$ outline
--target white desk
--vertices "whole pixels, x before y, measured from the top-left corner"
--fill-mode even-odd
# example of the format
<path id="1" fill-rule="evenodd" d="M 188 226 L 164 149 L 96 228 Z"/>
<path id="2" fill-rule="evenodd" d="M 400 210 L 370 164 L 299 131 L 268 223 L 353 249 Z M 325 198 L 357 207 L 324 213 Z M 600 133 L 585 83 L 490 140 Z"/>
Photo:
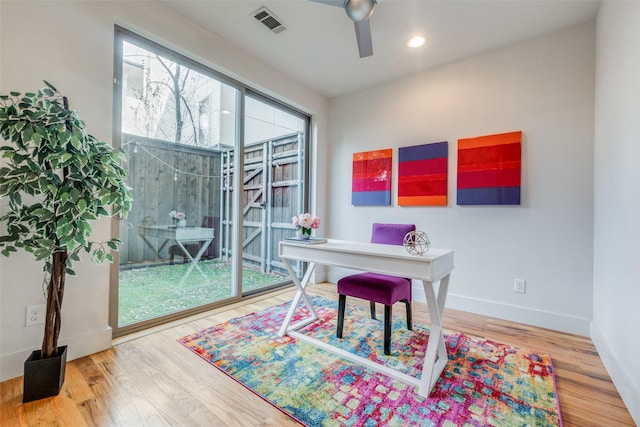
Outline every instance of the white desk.
<path id="1" fill-rule="evenodd" d="M 205 278 L 206 277 L 198 265 L 198 262 L 213 240 L 214 236 L 214 228 L 198 227 L 181 227 L 162 225 L 160 226 L 138 226 L 138 233 L 149 247 L 155 251 L 156 259 L 159 259 L 159 253 L 166 245 L 171 240 L 175 241 L 182 251 L 190 260 L 192 264 L 185 277 L 189 275 L 195 266 Z M 203 242 L 199 251 L 194 258 L 185 247 L 184 243 L 193 243 L 196 242 Z M 151 244 L 147 237 L 163 240 L 162 244 L 158 247 Z"/>
<path id="2" fill-rule="evenodd" d="M 281 336 L 288 335 L 323 348 L 362 365 L 418 387 L 418 393 L 424 397 L 428 396 L 447 363 L 447 355 L 442 328 L 442 315 L 446 299 L 450 274 L 453 268 L 453 250 L 431 249 L 422 256 L 409 254 L 403 246 L 353 242 L 329 239 L 327 243 L 311 245 L 282 240 L 279 245 L 279 255 L 297 289 L 289 310 L 278 333 Z M 332 346 L 296 331 L 317 320 L 318 317 L 304 290 L 317 263 L 404 277 L 409 277 L 422 282 L 426 296 L 431 322 L 431 331 L 423 364 L 422 375 L 419 379 Z M 312 316 L 295 324 L 290 323 L 301 299 L 309 309 Z M 290 263 L 293 260 L 309 262 L 309 266 L 302 279 L 298 279 Z M 434 289 L 440 281 L 438 292 Z"/>

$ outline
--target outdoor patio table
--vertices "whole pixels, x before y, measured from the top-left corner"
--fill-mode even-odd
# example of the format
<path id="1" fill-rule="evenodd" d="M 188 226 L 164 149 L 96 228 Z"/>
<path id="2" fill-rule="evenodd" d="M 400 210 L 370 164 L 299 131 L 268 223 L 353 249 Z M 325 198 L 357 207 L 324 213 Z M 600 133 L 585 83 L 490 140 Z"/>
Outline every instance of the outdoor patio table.
<path id="1" fill-rule="evenodd" d="M 197 268 L 200 273 L 206 278 L 205 274 L 198 265 L 198 262 L 213 240 L 214 236 L 214 228 L 200 227 L 180 227 L 165 225 L 139 226 L 137 231 L 144 241 L 155 253 L 156 259 L 160 258 L 159 254 L 169 241 L 175 241 L 183 252 L 191 261 L 191 265 L 185 277 L 189 275 L 194 268 Z M 191 255 L 184 245 L 186 243 L 192 243 L 194 242 L 202 242 L 201 248 L 195 256 Z M 159 246 L 153 245 L 148 239 L 150 237 L 163 241 Z"/>

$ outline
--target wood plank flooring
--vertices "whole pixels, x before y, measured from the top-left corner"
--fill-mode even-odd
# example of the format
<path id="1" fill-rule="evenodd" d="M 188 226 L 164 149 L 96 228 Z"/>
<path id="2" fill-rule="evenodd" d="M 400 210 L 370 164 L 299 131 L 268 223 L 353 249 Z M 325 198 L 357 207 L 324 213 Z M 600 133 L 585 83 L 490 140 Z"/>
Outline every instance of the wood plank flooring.
<path id="1" fill-rule="evenodd" d="M 22 377 L 0 383 L 0 425 L 4 427 L 15 426 L 127 426 L 297 426 L 297 423 L 177 343 L 175 339 L 211 326 L 291 299 L 294 291 L 286 290 L 255 298 L 197 319 L 127 341 L 120 340 L 112 349 L 68 362 L 65 383 L 59 396 L 22 405 Z M 564 426 L 631 426 L 635 425 L 605 370 L 591 341 L 587 338 L 448 309 L 444 316 L 444 328 L 459 331 L 513 345 L 550 353 L 554 363 Z M 310 285 L 309 293 L 336 299 L 335 286 L 328 284 Z M 414 322 L 429 324 L 424 305 L 414 303 Z M 348 305 L 357 303 L 355 299 L 348 299 Z M 397 309 L 399 316 L 404 310 Z"/>

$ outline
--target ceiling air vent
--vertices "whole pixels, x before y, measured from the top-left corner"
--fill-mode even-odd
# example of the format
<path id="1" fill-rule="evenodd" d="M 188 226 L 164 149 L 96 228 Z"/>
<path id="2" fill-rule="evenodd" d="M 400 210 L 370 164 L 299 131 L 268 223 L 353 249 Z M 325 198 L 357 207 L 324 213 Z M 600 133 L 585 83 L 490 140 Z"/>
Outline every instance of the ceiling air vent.
<path id="1" fill-rule="evenodd" d="M 264 25 L 271 31 L 276 34 L 278 34 L 286 30 L 288 28 L 269 10 L 264 6 L 251 14 L 253 17 Z"/>

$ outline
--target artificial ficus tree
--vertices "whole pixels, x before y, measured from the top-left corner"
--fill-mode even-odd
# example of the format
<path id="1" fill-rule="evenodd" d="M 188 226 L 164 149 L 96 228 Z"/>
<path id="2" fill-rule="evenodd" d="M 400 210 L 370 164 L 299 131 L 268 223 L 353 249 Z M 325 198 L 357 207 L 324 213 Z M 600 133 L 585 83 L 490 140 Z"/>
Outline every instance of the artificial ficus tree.
<path id="1" fill-rule="evenodd" d="M 103 216 L 126 216 L 131 207 L 132 200 L 130 188 L 126 184 L 126 170 L 122 165 L 125 160 L 124 152 L 96 139 L 86 131 L 85 124 L 75 111 L 69 109 L 67 101 L 52 85 L 45 81 L 46 87 L 34 93 L 11 92 L 7 95 L 0 95 L 0 130 L 2 163 L 0 169 L 0 197 L 8 197 L 8 210 L 0 218 L 6 229 L 0 231 L 0 247 L 4 256 L 9 256 L 20 249 L 32 253 L 38 261 L 44 261 L 44 267 L 47 298 L 44 335 L 41 352 L 42 359 L 56 355 L 61 325 L 61 311 L 67 275 L 75 275 L 73 264 L 80 260 L 79 253 L 84 250 L 97 262 L 114 260 L 110 251 L 119 249 L 120 239 L 114 238 L 105 242 L 91 242 L 92 222 Z"/>

